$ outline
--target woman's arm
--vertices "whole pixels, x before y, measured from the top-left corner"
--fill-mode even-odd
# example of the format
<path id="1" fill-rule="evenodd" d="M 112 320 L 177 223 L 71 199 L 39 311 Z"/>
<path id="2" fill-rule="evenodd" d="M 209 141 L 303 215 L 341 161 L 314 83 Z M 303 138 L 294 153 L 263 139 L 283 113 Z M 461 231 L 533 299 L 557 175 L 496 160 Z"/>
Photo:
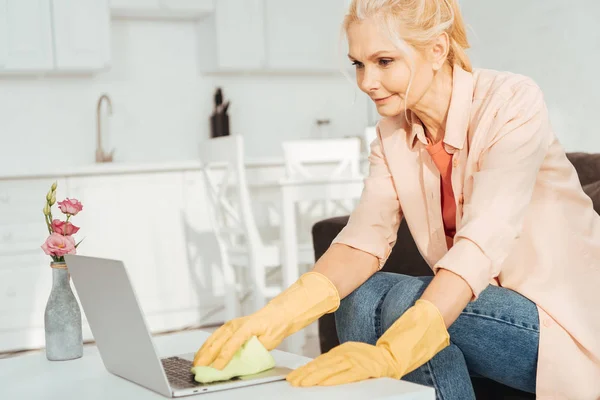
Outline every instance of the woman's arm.
<path id="1" fill-rule="evenodd" d="M 479 160 L 479 169 L 473 176 L 473 189 L 469 199 L 464 203 L 463 224 L 455 235 L 453 247 L 434 266 L 436 276 L 421 297 L 437 306 L 447 327 L 451 325 L 469 301 L 476 299 L 480 292 L 488 286 L 490 279 L 498 275 L 502 264 L 510 252 L 523 226 L 527 208 L 531 200 L 539 171 L 553 137 L 545 104 L 541 90 L 534 83 L 527 81 L 522 83 L 514 90 L 514 96 L 496 113 L 495 122 L 490 131 L 493 136 L 489 140 L 490 144 Z"/>
<path id="2" fill-rule="evenodd" d="M 314 271 L 324 275 L 337 287 L 341 300 L 361 285 L 378 270 L 378 259 L 374 256 L 365 252 L 342 244 L 334 243 L 315 264 Z M 473 296 L 473 292 L 465 280 L 455 273 L 441 268 L 424 292 L 421 298 L 429 301 L 435 305 L 443 316 L 446 328 L 452 324 L 464 309 Z"/>
<path id="3" fill-rule="evenodd" d="M 473 297 L 472 289 L 462 277 L 446 269 L 439 269 L 437 274 L 430 283 L 422 295 L 421 299 L 427 300 L 434 304 L 440 312 L 447 328 L 455 321 L 466 306 Z"/>
<path id="4" fill-rule="evenodd" d="M 329 248 L 315 264 L 314 271 L 324 274 L 335 285 L 338 290 L 340 298 L 344 298 L 358 287 L 382 267 L 389 255 L 397 239 L 397 233 L 402 217 L 402 213 L 392 177 L 382 150 L 379 125 L 377 125 L 378 136 L 370 145 L 369 166 L 369 174 L 364 183 L 364 188 L 359 202 L 351 214 L 347 224 L 336 237 Z"/>
<path id="5" fill-rule="evenodd" d="M 315 264 L 314 271 L 325 275 L 337 288 L 341 300 L 348 295 L 361 285 L 378 270 L 379 262 L 377 257 L 365 252 L 340 243 L 333 243 Z"/>

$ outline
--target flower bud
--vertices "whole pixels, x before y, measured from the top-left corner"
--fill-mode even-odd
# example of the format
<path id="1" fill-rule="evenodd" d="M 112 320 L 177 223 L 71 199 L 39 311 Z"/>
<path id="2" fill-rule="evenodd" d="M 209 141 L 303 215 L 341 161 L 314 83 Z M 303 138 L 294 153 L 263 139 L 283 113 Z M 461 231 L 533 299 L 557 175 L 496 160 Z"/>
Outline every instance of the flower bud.
<path id="1" fill-rule="evenodd" d="M 46 204 L 44 208 L 43 207 L 43 212 L 45 216 L 49 216 L 50 214 L 50 208 L 49 204 Z"/>
<path id="2" fill-rule="evenodd" d="M 56 191 L 57 187 L 57 182 L 54 182 L 51 187 L 51 189 L 52 191 Z"/>

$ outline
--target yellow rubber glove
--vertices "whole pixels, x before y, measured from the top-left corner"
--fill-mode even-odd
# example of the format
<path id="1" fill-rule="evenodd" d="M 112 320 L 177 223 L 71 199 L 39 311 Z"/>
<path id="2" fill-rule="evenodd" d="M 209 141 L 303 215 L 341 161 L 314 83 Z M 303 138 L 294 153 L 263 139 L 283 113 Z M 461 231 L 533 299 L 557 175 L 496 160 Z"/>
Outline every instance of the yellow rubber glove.
<path id="1" fill-rule="evenodd" d="M 264 307 L 251 315 L 231 320 L 215 331 L 197 352 L 194 359 L 193 366 L 211 366 L 220 370 L 226 366 L 240 347 L 249 340 L 252 336 L 256 336 L 267 350 L 271 350 L 275 348 L 288 336 L 307 326 L 326 313 L 334 312 L 339 306 L 340 300 L 337 288 L 325 275 L 312 271 L 302 275 L 294 284 L 274 298 Z"/>
<path id="2" fill-rule="evenodd" d="M 325 386 L 349 383 L 371 378 L 388 377 L 399 379 L 428 361 L 440 351 L 449 345 L 449 336 L 442 315 L 434 304 L 426 300 L 420 299 L 397 320 L 381 337 L 375 345 L 357 342 L 347 342 L 336 347 L 303 366 L 290 373 L 286 378 L 293 386 L 309 386 L 320 385 Z"/>

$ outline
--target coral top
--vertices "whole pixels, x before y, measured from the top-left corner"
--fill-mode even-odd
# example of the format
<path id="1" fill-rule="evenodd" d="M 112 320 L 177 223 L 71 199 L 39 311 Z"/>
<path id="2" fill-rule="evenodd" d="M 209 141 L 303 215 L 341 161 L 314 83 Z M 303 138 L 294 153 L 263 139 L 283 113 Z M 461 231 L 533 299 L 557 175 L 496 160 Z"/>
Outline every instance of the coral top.
<path id="1" fill-rule="evenodd" d="M 442 216 L 448 249 L 452 248 L 453 239 L 456 232 L 456 208 L 455 199 L 452 187 L 451 179 L 452 167 L 452 155 L 447 152 L 444 146 L 444 142 L 440 141 L 434 145 L 428 138 L 428 144 L 425 148 L 430 155 L 440 174 L 441 204 L 442 212 Z"/>

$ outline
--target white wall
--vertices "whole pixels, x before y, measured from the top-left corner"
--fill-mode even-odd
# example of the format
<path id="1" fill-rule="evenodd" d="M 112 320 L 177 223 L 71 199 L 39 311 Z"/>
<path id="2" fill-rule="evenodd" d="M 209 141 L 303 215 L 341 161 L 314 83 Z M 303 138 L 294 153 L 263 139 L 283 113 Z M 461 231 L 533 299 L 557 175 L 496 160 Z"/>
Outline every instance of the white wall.
<path id="1" fill-rule="evenodd" d="M 555 0 L 505 0 L 499 1 L 477 0 L 460 0 L 465 20 L 471 26 L 468 33 L 472 47 L 469 52 L 474 66 L 519 73 L 532 77 L 543 89 L 556 135 L 568 151 L 600 152 L 600 80 L 598 76 L 600 60 L 600 31 L 597 26 L 600 16 L 600 3 L 596 0 L 577 0 L 573 1 Z"/>
<path id="2" fill-rule="evenodd" d="M 113 115 L 108 122 L 110 133 L 105 149 L 116 148 L 115 161 L 150 162 L 197 159 L 198 143 L 209 136 L 208 119 L 212 108 L 214 87 L 219 84 L 223 87 L 225 96 L 232 104 L 229 110 L 232 131 L 246 136 L 247 157 L 279 156 L 281 140 L 308 137 L 314 133 L 314 121 L 318 118 L 331 118 L 333 136 L 361 135 L 367 123 L 366 97 L 356 89 L 356 85 L 340 75 L 271 76 L 263 75 L 228 75 L 206 76 L 198 72 L 198 39 L 194 22 L 165 21 L 113 20 L 112 25 L 112 68 L 107 72 L 93 76 L 33 77 L 0 77 L 0 171 L 40 170 L 51 163 L 58 166 L 84 165 L 95 162 L 96 102 L 101 93 L 108 92 L 113 104 Z"/>
<path id="3" fill-rule="evenodd" d="M 465 21 L 468 26 L 468 36 L 471 46 L 468 52 L 474 67 L 519 73 L 533 78 L 542 89 L 549 109 L 551 121 L 556 134 L 567 151 L 600 152 L 600 80 L 598 76 L 600 69 L 600 30 L 596 27 L 600 18 L 600 2 L 596 0 L 576 0 L 571 2 L 560 0 L 459 0 Z M 374 105 L 370 105 L 370 121 L 375 122 L 377 115 Z"/>
<path id="4" fill-rule="evenodd" d="M 114 114 L 110 121 L 109 148 L 116 147 L 116 161 L 153 162 L 196 159 L 199 142 L 208 136 L 208 118 L 211 110 L 214 87 L 222 84 L 227 99 L 233 101 L 230 110 L 232 131 L 246 135 L 248 157 L 278 156 L 280 142 L 288 138 L 308 137 L 313 133 L 315 118 L 330 118 L 335 136 L 360 135 L 367 124 L 375 120 L 376 115 L 367 116 L 367 98 L 342 76 L 201 75 L 198 71 L 197 33 L 193 22 L 139 21 L 115 20 L 112 24 L 112 70 L 95 76 L 31 77 L 0 77 L 0 171 L 40 170 L 50 164 L 67 166 L 93 163 L 95 146 L 95 106 L 100 93 L 107 92 L 113 100 Z M 600 134 L 595 127 L 600 126 L 600 80 L 595 77 L 600 57 L 600 32 L 594 25 L 600 18 L 600 2 L 593 0 L 564 1 L 560 0 L 507 0 L 499 1 L 461 0 L 472 46 L 469 52 L 476 67 L 513 71 L 531 76 L 544 90 L 556 133 L 567 150 L 600 151 Z"/>

